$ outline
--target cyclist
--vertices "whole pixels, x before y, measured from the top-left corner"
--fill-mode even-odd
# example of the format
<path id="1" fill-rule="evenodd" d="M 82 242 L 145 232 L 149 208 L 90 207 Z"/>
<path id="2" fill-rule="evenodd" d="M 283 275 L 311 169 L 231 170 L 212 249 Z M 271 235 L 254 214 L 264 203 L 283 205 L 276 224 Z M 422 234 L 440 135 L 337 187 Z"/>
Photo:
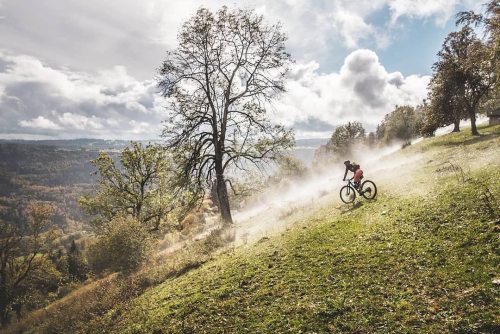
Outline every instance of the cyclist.
<path id="1" fill-rule="evenodd" d="M 348 171 L 350 171 L 354 173 L 353 182 L 354 180 L 354 185 L 359 191 L 360 187 L 360 181 L 362 177 L 363 179 L 363 172 L 360 168 L 360 165 L 354 162 L 351 163 L 348 159 L 344 163 L 345 167 L 346 167 L 344 176 L 343 181 L 345 181 Z"/>

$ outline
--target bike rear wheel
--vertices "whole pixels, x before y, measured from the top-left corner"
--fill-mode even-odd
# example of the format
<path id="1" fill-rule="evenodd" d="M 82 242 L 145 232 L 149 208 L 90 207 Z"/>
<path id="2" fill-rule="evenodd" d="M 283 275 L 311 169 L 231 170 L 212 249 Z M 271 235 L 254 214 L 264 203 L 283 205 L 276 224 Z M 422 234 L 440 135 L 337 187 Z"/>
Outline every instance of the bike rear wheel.
<path id="1" fill-rule="evenodd" d="M 367 180 L 362 183 L 360 192 L 363 197 L 369 200 L 373 199 L 376 197 L 377 193 L 377 188 L 374 182 L 370 180 Z"/>
<path id="2" fill-rule="evenodd" d="M 343 186 L 340 191 L 340 197 L 343 202 L 347 204 L 354 202 L 354 201 L 356 197 L 355 189 L 350 186 L 346 185 L 347 186 Z"/>

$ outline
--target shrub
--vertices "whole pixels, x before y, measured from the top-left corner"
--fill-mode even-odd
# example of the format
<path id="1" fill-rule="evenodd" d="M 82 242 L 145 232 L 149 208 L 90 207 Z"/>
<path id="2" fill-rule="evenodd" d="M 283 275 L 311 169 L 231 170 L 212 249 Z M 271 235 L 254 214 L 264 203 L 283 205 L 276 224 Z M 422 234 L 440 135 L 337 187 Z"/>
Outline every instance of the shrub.
<path id="1" fill-rule="evenodd" d="M 411 140 L 407 140 L 405 141 L 404 141 L 401 147 L 403 149 L 407 147 L 412 145 Z"/>
<path id="2" fill-rule="evenodd" d="M 138 221 L 130 218 L 124 218 L 120 217 L 110 221 L 102 231 L 94 244 L 89 247 L 88 254 L 88 260 L 91 267 L 96 273 L 101 273 L 107 270 L 128 272 L 137 269 L 151 253 L 152 244 L 147 233 Z"/>

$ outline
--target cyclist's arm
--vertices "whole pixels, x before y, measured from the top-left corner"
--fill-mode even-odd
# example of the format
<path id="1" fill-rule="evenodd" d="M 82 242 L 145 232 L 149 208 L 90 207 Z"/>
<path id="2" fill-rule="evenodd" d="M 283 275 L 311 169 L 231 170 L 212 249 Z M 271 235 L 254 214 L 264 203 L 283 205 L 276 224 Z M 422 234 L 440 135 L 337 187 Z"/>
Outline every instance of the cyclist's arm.
<path id="1" fill-rule="evenodd" d="M 344 177 L 343 176 L 343 181 L 345 181 L 346 175 L 347 177 L 348 169 L 346 166 Z"/>

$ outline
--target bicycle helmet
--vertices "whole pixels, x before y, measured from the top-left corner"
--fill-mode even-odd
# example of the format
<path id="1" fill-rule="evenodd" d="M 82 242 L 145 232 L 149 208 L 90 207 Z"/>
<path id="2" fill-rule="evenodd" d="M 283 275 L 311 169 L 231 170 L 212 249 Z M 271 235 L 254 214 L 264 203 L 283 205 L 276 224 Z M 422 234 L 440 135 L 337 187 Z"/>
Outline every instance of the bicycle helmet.
<path id="1" fill-rule="evenodd" d="M 350 160 L 346 160 L 345 162 L 344 160 L 344 165 L 346 165 L 350 164 Z"/>

